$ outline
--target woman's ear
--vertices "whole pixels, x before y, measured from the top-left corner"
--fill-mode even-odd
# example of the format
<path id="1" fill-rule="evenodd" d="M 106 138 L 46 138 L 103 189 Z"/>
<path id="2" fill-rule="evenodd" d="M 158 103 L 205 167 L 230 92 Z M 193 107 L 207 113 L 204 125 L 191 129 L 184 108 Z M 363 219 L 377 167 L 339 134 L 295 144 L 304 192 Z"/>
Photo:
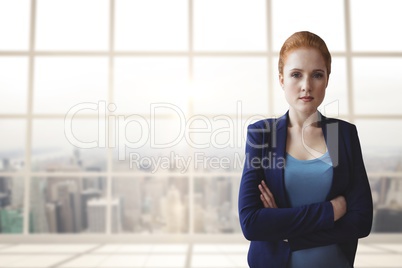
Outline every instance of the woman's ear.
<path id="1" fill-rule="evenodd" d="M 282 89 L 284 88 L 284 79 L 283 74 L 279 73 L 279 82 Z"/>

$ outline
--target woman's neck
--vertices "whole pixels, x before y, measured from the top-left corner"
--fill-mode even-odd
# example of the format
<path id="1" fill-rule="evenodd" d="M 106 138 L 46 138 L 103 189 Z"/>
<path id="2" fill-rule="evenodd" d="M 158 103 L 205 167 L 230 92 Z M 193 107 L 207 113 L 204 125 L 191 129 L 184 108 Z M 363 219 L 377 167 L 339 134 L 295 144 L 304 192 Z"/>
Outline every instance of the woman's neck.
<path id="1" fill-rule="evenodd" d="M 311 125 L 312 126 L 319 126 L 317 125 L 318 119 L 318 112 L 317 110 L 311 113 L 301 113 L 290 109 L 289 112 L 289 122 L 288 127 L 296 127 L 303 128 Z"/>

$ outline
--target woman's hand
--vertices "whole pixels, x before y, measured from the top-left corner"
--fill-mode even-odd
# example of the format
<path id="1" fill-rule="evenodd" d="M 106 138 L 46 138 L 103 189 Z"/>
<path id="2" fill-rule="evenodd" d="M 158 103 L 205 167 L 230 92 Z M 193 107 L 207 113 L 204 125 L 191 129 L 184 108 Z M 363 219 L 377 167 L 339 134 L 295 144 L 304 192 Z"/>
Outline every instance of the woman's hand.
<path id="1" fill-rule="evenodd" d="M 345 199 L 344 196 L 339 196 L 329 201 L 332 203 L 334 214 L 334 221 L 336 221 L 345 215 L 347 211 L 347 204 Z"/>
<path id="2" fill-rule="evenodd" d="M 261 193 L 260 198 L 264 206 L 264 208 L 277 208 L 277 206 L 273 195 L 267 186 L 264 180 L 262 180 L 258 187 Z M 330 201 L 333 207 L 334 213 L 334 221 L 336 221 L 343 217 L 346 214 L 347 210 L 347 204 L 346 199 L 342 196 L 338 196 Z"/>
<path id="3" fill-rule="evenodd" d="M 265 182 L 266 181 L 262 180 L 258 187 L 261 193 L 260 198 L 265 208 L 277 208 L 277 206 L 273 195 L 265 183 Z"/>

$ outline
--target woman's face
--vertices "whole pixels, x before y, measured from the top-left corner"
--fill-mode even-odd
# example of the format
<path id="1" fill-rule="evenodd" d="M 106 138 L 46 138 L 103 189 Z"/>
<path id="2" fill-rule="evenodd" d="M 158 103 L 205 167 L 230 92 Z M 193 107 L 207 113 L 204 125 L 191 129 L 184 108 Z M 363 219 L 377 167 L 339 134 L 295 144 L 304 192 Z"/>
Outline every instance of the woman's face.
<path id="1" fill-rule="evenodd" d="M 279 74 L 280 83 L 284 91 L 286 99 L 292 109 L 299 113 L 301 113 L 309 115 L 316 111 L 318 107 L 322 102 L 325 96 L 325 91 L 328 84 L 328 75 L 324 59 L 319 51 L 313 48 L 300 48 L 289 52 L 285 61 L 283 69 L 283 74 Z"/>

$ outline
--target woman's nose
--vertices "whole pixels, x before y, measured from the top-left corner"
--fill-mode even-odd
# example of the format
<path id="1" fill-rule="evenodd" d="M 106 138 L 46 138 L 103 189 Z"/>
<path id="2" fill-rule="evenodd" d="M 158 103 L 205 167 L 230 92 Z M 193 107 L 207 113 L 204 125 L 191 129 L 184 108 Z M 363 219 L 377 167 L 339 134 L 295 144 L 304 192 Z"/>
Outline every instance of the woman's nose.
<path id="1" fill-rule="evenodd" d="M 311 83 L 310 78 L 305 78 L 302 83 L 302 91 L 307 91 L 307 92 L 311 91 Z"/>

